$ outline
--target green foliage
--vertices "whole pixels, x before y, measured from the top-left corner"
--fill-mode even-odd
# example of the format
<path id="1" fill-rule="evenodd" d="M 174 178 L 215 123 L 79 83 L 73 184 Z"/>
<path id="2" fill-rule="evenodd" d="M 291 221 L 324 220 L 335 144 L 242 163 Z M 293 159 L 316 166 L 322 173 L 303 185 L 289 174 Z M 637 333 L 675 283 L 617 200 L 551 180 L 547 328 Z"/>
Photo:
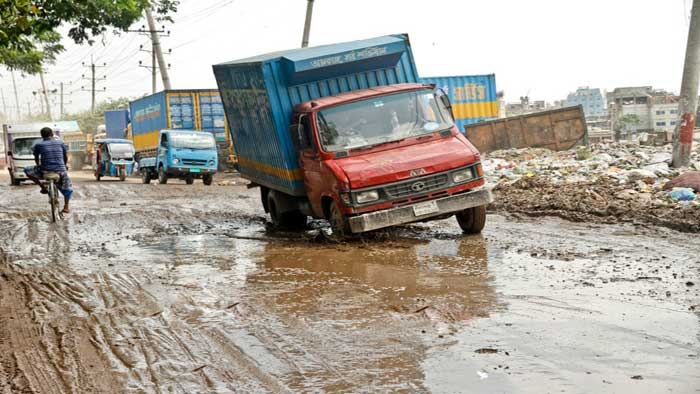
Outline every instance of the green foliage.
<path id="1" fill-rule="evenodd" d="M 108 110 L 123 109 L 128 108 L 128 102 L 133 99 L 123 97 L 116 99 L 111 99 L 101 102 L 96 105 L 95 112 L 93 113 L 89 110 L 87 110 L 72 114 L 66 114 L 63 118 L 66 120 L 76 120 L 84 133 L 93 134 L 96 132 L 98 126 L 105 123 L 104 112 Z"/>
<path id="2" fill-rule="evenodd" d="M 95 36 L 102 34 L 110 27 L 124 31 L 141 17 L 145 8 L 150 6 L 148 0 L 0 0 L 0 63 L 12 68 L 31 73 L 36 73 L 42 62 L 50 61 L 63 49 L 56 38 L 60 38 L 55 30 L 62 24 L 71 25 L 68 36 L 77 43 L 93 43 Z M 160 20 L 170 20 L 168 15 L 176 11 L 179 0 L 150 0 L 156 16 Z"/>

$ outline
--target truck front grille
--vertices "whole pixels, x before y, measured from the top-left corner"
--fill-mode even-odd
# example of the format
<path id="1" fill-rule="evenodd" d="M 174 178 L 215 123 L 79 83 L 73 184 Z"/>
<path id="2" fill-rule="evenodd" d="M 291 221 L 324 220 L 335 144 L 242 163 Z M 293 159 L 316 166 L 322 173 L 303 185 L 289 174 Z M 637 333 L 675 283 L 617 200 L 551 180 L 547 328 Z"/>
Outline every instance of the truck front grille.
<path id="1" fill-rule="evenodd" d="M 191 159 L 183 159 L 182 162 L 183 165 L 198 166 L 203 166 L 207 164 L 207 160 Z"/>
<path id="2" fill-rule="evenodd" d="M 405 197 L 427 193 L 441 188 L 447 185 L 449 179 L 448 174 L 444 173 L 443 174 L 431 175 L 419 178 L 415 178 L 404 182 L 398 183 L 385 187 L 384 189 L 387 195 L 392 199 Z"/>

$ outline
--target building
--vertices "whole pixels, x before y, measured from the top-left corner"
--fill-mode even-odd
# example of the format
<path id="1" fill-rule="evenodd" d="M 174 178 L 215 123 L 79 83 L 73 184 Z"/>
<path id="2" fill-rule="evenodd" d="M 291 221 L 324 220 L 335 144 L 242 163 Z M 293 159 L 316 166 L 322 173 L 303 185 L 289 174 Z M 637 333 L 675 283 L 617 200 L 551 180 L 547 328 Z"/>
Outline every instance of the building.
<path id="1" fill-rule="evenodd" d="M 599 88 L 591 88 L 587 87 L 579 87 L 575 92 L 568 94 L 566 101 L 566 106 L 571 106 L 582 105 L 586 118 L 597 118 L 606 116 L 607 114 L 605 102 L 602 92 Z"/>
<path id="2" fill-rule="evenodd" d="M 643 132 L 674 131 L 678 116 L 678 96 L 662 90 L 655 90 L 650 86 L 640 86 L 638 87 L 626 87 L 616 88 L 607 94 L 609 115 L 612 127 L 618 139 L 626 136 Z"/>

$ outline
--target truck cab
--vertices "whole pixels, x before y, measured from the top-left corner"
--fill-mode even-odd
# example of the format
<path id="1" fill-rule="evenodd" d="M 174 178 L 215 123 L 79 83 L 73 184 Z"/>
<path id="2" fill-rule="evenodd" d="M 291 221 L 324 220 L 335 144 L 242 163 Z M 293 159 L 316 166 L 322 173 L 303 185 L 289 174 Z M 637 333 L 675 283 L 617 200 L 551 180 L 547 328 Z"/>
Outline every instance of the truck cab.
<path id="1" fill-rule="evenodd" d="M 311 216 L 328 218 L 336 232 L 347 234 L 363 232 L 393 225 L 456 214 L 465 232 L 480 232 L 485 220 L 485 205 L 491 201 L 490 193 L 485 188 L 479 153 L 473 146 L 456 128 L 447 96 L 431 85 L 415 84 L 397 84 L 321 98 L 296 105 L 290 130 L 298 155 Z"/>
<path id="2" fill-rule="evenodd" d="M 32 133 L 30 134 L 24 134 L 11 139 L 6 153 L 7 155 L 7 166 L 10 176 L 11 185 L 18 186 L 22 181 L 29 180 L 24 172 L 24 167 L 30 167 L 35 165 L 35 160 L 33 154 L 32 148 L 37 142 L 41 141 L 41 135 Z"/>
<path id="3" fill-rule="evenodd" d="M 202 179 L 205 185 L 211 185 L 214 175 L 217 171 L 218 165 L 217 148 L 213 133 L 188 130 L 166 130 L 160 132 L 155 156 L 142 158 L 138 161 L 143 183 L 149 183 L 151 179 L 158 179 L 160 183 L 165 184 L 171 177 L 184 180 L 191 185 L 195 179 Z"/>

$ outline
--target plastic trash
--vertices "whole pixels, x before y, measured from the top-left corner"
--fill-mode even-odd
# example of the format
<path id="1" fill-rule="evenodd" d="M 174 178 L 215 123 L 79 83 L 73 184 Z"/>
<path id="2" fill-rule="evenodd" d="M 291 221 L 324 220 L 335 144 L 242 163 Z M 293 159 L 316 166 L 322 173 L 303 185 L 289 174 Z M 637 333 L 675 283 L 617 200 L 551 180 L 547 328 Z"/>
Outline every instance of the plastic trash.
<path id="1" fill-rule="evenodd" d="M 675 201 L 690 201 L 694 200 L 696 196 L 692 188 L 673 188 L 669 194 L 671 198 Z"/>

